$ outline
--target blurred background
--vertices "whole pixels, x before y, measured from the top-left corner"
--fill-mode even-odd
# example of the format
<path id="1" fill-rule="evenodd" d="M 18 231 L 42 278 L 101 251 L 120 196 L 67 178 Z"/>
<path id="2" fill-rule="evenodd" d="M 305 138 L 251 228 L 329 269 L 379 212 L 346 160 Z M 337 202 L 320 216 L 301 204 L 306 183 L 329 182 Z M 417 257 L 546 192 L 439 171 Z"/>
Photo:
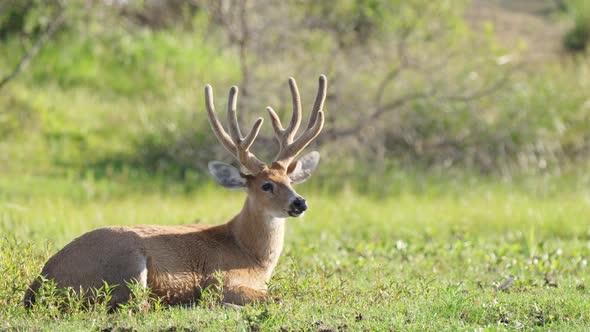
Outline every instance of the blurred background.
<path id="1" fill-rule="evenodd" d="M 312 148 L 321 150 L 324 164 L 319 170 L 317 185 L 330 189 L 351 186 L 361 190 L 390 193 L 412 177 L 411 185 L 425 181 L 487 178 L 509 182 L 523 177 L 571 179 L 570 185 L 587 186 L 590 161 L 590 2 L 583 0 L 355 0 L 321 1 L 224 0 L 216 1 L 184 0 L 0 0 L 0 173 L 6 176 L 27 174 L 73 178 L 107 178 L 125 182 L 158 179 L 196 186 L 208 179 L 205 171 L 208 160 L 232 161 L 212 134 L 205 116 L 203 86 L 213 84 L 218 111 L 225 112 L 228 88 L 235 83 L 241 88 L 238 109 L 242 127 L 249 129 L 255 118 L 263 116 L 267 122 L 253 150 L 268 162 L 278 150 L 264 108 L 271 104 L 287 122 L 291 112 L 287 78 L 294 75 L 302 94 L 305 116 L 310 113 L 320 73 L 329 78 L 326 127 Z"/>

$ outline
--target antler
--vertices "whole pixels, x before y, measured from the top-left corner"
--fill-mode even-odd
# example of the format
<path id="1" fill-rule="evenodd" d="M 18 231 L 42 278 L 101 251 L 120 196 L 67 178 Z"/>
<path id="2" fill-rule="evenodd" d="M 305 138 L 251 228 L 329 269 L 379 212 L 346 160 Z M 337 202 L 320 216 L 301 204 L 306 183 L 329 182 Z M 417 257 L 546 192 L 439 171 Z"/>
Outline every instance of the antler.
<path id="1" fill-rule="evenodd" d="M 232 86 L 229 93 L 228 102 L 228 110 L 227 117 L 229 134 L 225 131 L 216 114 L 214 105 L 212 87 L 206 84 L 205 91 L 206 106 L 209 122 L 215 135 L 225 148 L 229 152 L 237 159 L 246 170 L 253 174 L 257 174 L 265 168 L 265 164 L 248 151 L 260 131 L 264 119 L 258 118 L 254 124 L 252 129 L 245 138 L 242 135 L 238 124 L 236 112 L 238 89 L 236 86 Z"/>
<path id="2" fill-rule="evenodd" d="M 280 150 L 274 162 L 286 170 L 294 158 L 319 134 L 323 127 L 324 123 L 324 114 L 322 110 L 326 96 L 327 86 L 327 79 L 323 74 L 319 78 L 319 86 L 315 101 L 309 121 L 307 129 L 294 141 L 294 137 L 301 123 L 301 102 L 299 92 L 294 78 L 289 78 L 289 85 L 292 97 L 293 109 L 293 114 L 289 126 L 284 130 L 282 126 L 279 117 L 271 107 L 267 107 L 271 122 L 276 138 L 279 142 Z"/>

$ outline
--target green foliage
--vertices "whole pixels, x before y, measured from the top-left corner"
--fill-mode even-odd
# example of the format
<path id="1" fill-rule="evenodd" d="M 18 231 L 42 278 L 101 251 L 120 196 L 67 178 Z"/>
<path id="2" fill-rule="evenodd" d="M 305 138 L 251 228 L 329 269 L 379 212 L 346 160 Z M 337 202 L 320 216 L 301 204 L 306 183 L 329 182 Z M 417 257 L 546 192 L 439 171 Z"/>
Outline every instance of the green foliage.
<path id="1" fill-rule="evenodd" d="M 207 69 L 210 73 L 223 65 L 217 51 L 202 41 L 184 33 L 182 38 L 175 37 L 169 32 L 156 32 L 146 29 L 141 30 L 131 35 L 122 29 L 114 29 L 95 33 L 89 31 L 81 36 L 62 35 L 60 41 L 52 47 L 48 47 L 37 60 L 38 66 L 33 70 L 31 79 L 39 83 L 54 82 L 65 88 L 80 86 L 101 92 L 132 96 L 136 94 L 154 94 L 162 98 L 175 87 L 190 85 L 200 70 Z"/>
<path id="2" fill-rule="evenodd" d="M 394 2 L 387 2 L 375 0 L 352 0 L 348 1 L 341 1 L 336 5 L 323 2 L 313 1 L 308 1 L 304 2 L 306 9 L 306 16 L 319 21 L 330 30 L 334 31 L 339 37 L 339 42 L 344 45 L 349 44 L 364 43 L 370 39 L 378 31 L 384 28 L 389 22 L 392 12 L 400 5 Z"/>
<path id="3" fill-rule="evenodd" d="M 129 301 L 120 305 L 117 309 L 127 313 L 129 315 L 144 315 L 150 310 L 157 312 L 162 309 L 162 301 L 157 297 L 152 295 L 149 288 L 147 288 L 142 285 L 136 280 L 125 281 L 126 287 L 130 288 L 131 293 Z"/>
<path id="4" fill-rule="evenodd" d="M 570 0 L 566 2 L 566 9 L 573 21 L 573 27 L 564 35 L 564 46 L 571 51 L 585 51 L 590 40 L 590 4 L 588 1 L 580 0 Z"/>
<path id="5" fill-rule="evenodd" d="M 25 24 L 26 12 L 28 7 L 26 2 L 22 1 L 12 1 L 15 3 L 3 3 L 0 5 L 2 10 L 0 13 L 0 36 L 4 38 L 7 34 L 16 31 L 21 31 Z"/>
<path id="6" fill-rule="evenodd" d="M 462 23 L 461 15 L 466 1 L 441 1 L 433 2 L 420 0 L 416 1 L 391 1 L 369 0 L 344 0 L 336 4 L 332 3 L 313 1 L 304 1 L 303 3 L 306 8 L 306 18 L 313 22 L 312 26 L 330 31 L 338 39 L 338 43 L 342 46 L 363 45 L 387 31 L 394 31 L 399 30 L 403 31 L 414 30 L 420 31 L 429 25 L 436 25 L 442 22 L 450 23 L 447 27 Z M 433 13 L 439 14 L 441 19 L 433 19 Z"/>
<path id="7" fill-rule="evenodd" d="M 576 24 L 572 29 L 568 31 L 564 37 L 564 46 L 568 49 L 574 51 L 584 51 L 590 39 L 590 29 L 583 25 Z"/>
<path id="8" fill-rule="evenodd" d="M 216 271 L 213 275 L 214 280 L 215 278 L 215 283 L 210 285 L 202 290 L 200 298 L 198 300 L 198 305 L 206 308 L 213 309 L 220 309 L 223 299 L 224 284 L 221 271 Z"/>
<path id="9" fill-rule="evenodd" d="M 329 123 L 325 131 L 347 129 L 367 118 L 371 112 L 408 95 L 434 92 L 432 96 L 415 99 L 387 112 L 356 135 L 339 139 L 335 144 L 321 144 L 327 160 L 340 165 L 341 178 L 350 178 L 357 169 L 384 174 L 398 166 L 426 169 L 453 169 L 510 176 L 519 172 L 557 172 L 578 166 L 588 159 L 587 120 L 588 64 L 582 61 L 575 64 L 548 63 L 527 72 L 519 72 L 493 93 L 466 102 L 453 100 L 496 82 L 509 70 L 512 57 L 487 34 L 470 31 L 464 20 L 464 3 L 452 1 L 340 1 L 336 7 L 316 0 L 286 8 L 298 14 L 271 34 L 253 44 L 250 58 L 252 75 L 245 96 L 240 96 L 240 109 L 245 126 L 270 103 L 284 116 L 288 111 L 285 85 L 276 83 L 296 69 L 305 102 L 312 95 L 313 81 L 319 72 L 328 73 L 332 94 L 326 106 Z M 39 171 L 79 176 L 132 178 L 154 173 L 197 183 L 203 181 L 208 160 L 228 157 L 211 134 L 203 112 L 202 87 L 206 82 L 215 85 L 218 108 L 224 109 L 226 87 L 241 81 L 240 59 L 223 38 L 223 31 L 201 11 L 195 12 L 191 29 L 178 27 L 156 30 L 131 23 L 108 6 L 97 6 L 86 12 L 78 10 L 77 3 L 68 9 L 68 27 L 40 52 L 28 69 L 2 91 L 0 98 L 0 150 L 5 157 L 0 168 Z M 19 36 L 6 36 L 0 48 L 0 68 L 12 68 L 23 54 Z M 267 127 L 262 131 L 266 143 L 253 147 L 256 152 L 270 158 L 275 148 Z M 266 47 L 281 39 L 293 41 L 280 50 Z M 382 87 L 383 77 L 400 70 L 395 79 Z M 294 37 L 288 24 L 301 23 Z M 399 45 L 406 45 L 401 56 Z"/>
<path id="10" fill-rule="evenodd" d="M 5 38 L 12 34 L 36 35 L 47 27 L 51 20 L 57 16 L 57 13 L 62 9 L 58 0 L 26 0 L 22 1 L 18 0 L 3 0 L 0 4 L 0 38 Z"/>

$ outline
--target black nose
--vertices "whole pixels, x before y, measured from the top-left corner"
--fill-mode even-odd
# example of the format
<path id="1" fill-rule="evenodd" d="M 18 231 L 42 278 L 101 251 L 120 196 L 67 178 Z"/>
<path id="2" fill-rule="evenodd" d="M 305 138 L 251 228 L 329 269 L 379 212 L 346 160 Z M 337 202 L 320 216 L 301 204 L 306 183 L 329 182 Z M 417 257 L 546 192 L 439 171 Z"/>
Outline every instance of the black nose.
<path id="1" fill-rule="evenodd" d="M 308 207 L 305 199 L 304 199 L 300 197 L 298 198 L 296 198 L 292 203 L 292 208 L 294 209 L 302 212 L 307 210 Z"/>

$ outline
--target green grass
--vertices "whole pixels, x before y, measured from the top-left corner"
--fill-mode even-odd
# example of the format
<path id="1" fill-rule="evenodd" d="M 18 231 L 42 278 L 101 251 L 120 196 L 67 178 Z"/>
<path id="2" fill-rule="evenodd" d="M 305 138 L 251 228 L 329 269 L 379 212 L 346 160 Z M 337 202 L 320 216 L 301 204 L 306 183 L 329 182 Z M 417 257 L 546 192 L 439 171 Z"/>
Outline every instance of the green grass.
<path id="1" fill-rule="evenodd" d="M 247 306 L 241 310 L 224 308 L 207 299 L 198 307 L 156 307 L 145 313 L 136 306 L 107 315 L 100 307 L 87 311 L 71 310 L 61 314 L 51 307 L 38 308 L 32 313 L 25 312 L 21 304 L 24 289 L 48 257 L 77 236 L 94 228 L 109 225 L 205 223 L 216 224 L 228 219 L 240 209 L 245 193 L 225 191 L 210 184 L 189 192 L 183 183 L 168 184 L 164 182 L 122 183 L 106 180 L 71 180 L 33 176 L 0 178 L 0 308 L 0 329 L 73 330 L 166 330 L 171 328 L 201 330 L 322 330 L 472 330 L 479 327 L 490 329 L 584 330 L 590 326 L 590 293 L 589 288 L 590 227 L 586 219 L 590 212 L 590 191 L 584 188 L 557 190 L 547 193 L 517 185 L 480 182 L 470 185 L 458 182 L 456 186 L 433 182 L 432 189 L 419 191 L 401 189 L 387 197 L 367 197 L 349 190 L 325 193 L 306 185 L 298 190 L 310 201 L 311 209 L 304 219 L 289 219 L 285 249 L 270 284 L 271 294 L 283 298 L 283 304 L 271 303 Z M 511 277 L 515 281 L 504 290 L 498 287 Z"/>
<path id="2" fill-rule="evenodd" d="M 203 111 L 202 86 L 209 82 L 215 87 L 218 109 L 224 109 L 227 87 L 241 81 L 237 53 L 212 31 L 203 37 L 205 21 L 193 31 L 173 28 L 157 31 L 98 21 L 62 32 L 42 50 L 27 69 L 0 92 L 0 329 L 61 331 L 100 330 L 419 330 L 590 330 L 590 224 L 590 185 L 588 147 L 590 66 L 585 59 L 547 63 L 516 74 L 507 88 L 478 104 L 449 107 L 439 103 L 413 105 L 406 110 L 412 115 L 405 123 L 427 137 L 464 137 L 465 151 L 489 153 L 505 169 L 487 177 L 468 167 L 421 163 L 428 158 L 392 150 L 379 165 L 356 156 L 346 141 L 322 146 L 323 164 L 311 181 L 298 190 L 309 200 L 311 209 L 304 219 L 289 220 L 284 252 L 269 286 L 272 294 L 283 299 L 283 304 L 265 303 L 238 310 L 220 307 L 212 290 L 197 307 L 161 307 L 154 302 L 150 311 L 143 310 L 142 301 L 150 295 L 140 292 L 129 307 L 109 315 L 101 304 L 85 311 L 73 307 L 61 313 L 52 303 L 25 313 L 21 303 L 25 287 L 39 272 L 47 258 L 83 232 L 107 225 L 221 223 L 239 212 L 245 193 L 228 192 L 208 182 L 201 171 L 209 157 L 221 157 Z M 356 112 L 355 94 L 346 95 L 368 77 L 351 74 L 345 90 L 337 90 L 327 109 L 331 119 Z M 24 48 L 15 36 L 0 40 L 0 77 L 16 64 Z M 517 153 L 505 155 L 493 147 L 504 138 Z M 247 118 L 264 114 L 250 106 Z M 531 170 L 530 174 L 520 177 L 518 170 Z M 308 66 L 323 68 L 310 58 Z M 264 90 L 259 98 L 272 98 Z M 46 295 L 55 299 L 48 287 Z"/>

